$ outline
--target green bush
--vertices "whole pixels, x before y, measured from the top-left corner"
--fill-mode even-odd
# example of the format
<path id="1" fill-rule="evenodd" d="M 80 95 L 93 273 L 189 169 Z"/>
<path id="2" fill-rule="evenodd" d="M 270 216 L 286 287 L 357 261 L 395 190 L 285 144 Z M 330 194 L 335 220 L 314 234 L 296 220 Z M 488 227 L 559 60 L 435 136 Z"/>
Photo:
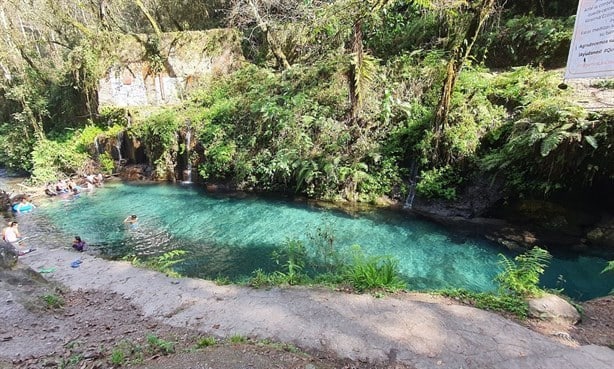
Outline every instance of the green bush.
<path id="1" fill-rule="evenodd" d="M 485 33 L 487 48 L 478 52 L 487 53 L 486 64 L 490 67 L 497 68 L 524 65 L 542 65 L 549 68 L 565 66 L 575 20 L 575 16 L 559 19 L 538 17 L 534 15 L 528 15 L 520 17 L 508 19 L 505 24 L 494 32 Z"/>
<path id="2" fill-rule="evenodd" d="M 609 149 L 614 141 L 614 116 L 606 112 L 589 114 L 584 109 L 574 105 L 564 98 L 556 97 L 534 100 L 519 114 L 519 118 L 505 127 L 499 132 L 492 150 L 482 157 L 479 162 L 482 170 L 501 174 L 506 180 L 506 188 L 514 193 L 525 195 L 550 195 L 556 191 L 569 190 L 579 190 L 590 187 L 593 182 L 607 180 L 614 167 Z"/>
<path id="3" fill-rule="evenodd" d="M 215 337 L 210 336 L 208 337 L 203 337 L 199 339 L 196 346 L 199 348 L 201 348 L 213 346 L 217 344 L 217 341 Z"/>
<path id="4" fill-rule="evenodd" d="M 301 283 L 306 277 L 304 274 L 304 269 L 307 262 L 307 251 L 303 243 L 297 240 L 287 240 L 279 250 L 273 252 L 272 257 L 276 264 L 281 266 L 283 270 L 275 273 L 286 283 L 292 285 Z"/>
<path id="5" fill-rule="evenodd" d="M 105 153 L 100 154 L 98 158 L 99 164 L 102 172 L 106 174 L 112 174 L 115 167 L 115 162 L 112 157 L 109 153 L 105 152 Z"/>
<path id="6" fill-rule="evenodd" d="M 8 123 L 4 123 L 0 125 L 0 164 L 5 167 L 17 171 L 30 171 L 32 167 L 31 156 L 31 151 L 35 144 L 32 134 L 27 128 L 21 127 Z"/>
<path id="7" fill-rule="evenodd" d="M 499 284 L 501 293 L 522 297 L 528 297 L 539 296 L 544 292 L 538 285 L 540 277 L 543 273 L 552 256 L 545 250 L 538 247 L 535 247 L 525 253 L 517 256 L 512 261 L 502 254 L 500 263 L 503 268 L 502 272 L 497 275 L 495 279 Z"/>
<path id="8" fill-rule="evenodd" d="M 103 133 L 102 129 L 96 126 L 92 125 L 86 125 L 75 137 L 75 145 L 77 150 L 82 153 L 88 153 L 94 144 L 96 139 L 99 135 Z"/>
<path id="9" fill-rule="evenodd" d="M 64 307 L 65 303 L 64 299 L 59 295 L 52 293 L 41 296 L 41 298 L 45 305 L 45 308 L 50 309 L 59 309 Z"/>
<path id="10" fill-rule="evenodd" d="M 398 261 L 390 257 L 384 257 L 366 256 L 358 246 L 353 246 L 353 259 L 343 272 L 344 279 L 350 282 L 353 287 L 358 291 L 366 291 L 383 290 L 391 292 L 397 291 L 406 288 L 405 282 L 401 279 L 398 268 Z"/>
<path id="11" fill-rule="evenodd" d="M 454 171 L 450 165 L 438 168 L 435 168 L 421 172 L 419 181 L 416 187 L 416 192 L 420 195 L 429 198 L 444 198 L 450 200 L 456 199 L 456 190 L 454 186 L 458 183 L 458 176 L 455 175 Z"/>
<path id="12" fill-rule="evenodd" d="M 149 350 L 150 350 L 152 354 L 158 354 L 167 355 L 175 352 L 175 343 L 173 342 L 162 339 L 153 334 L 149 334 L 145 337 L 149 346 Z"/>
<path id="13" fill-rule="evenodd" d="M 174 174 L 174 165 L 177 160 L 177 155 L 180 150 L 177 136 L 180 124 L 183 124 L 178 118 L 177 112 L 169 109 L 160 112 L 149 117 L 144 121 L 133 127 L 131 133 L 140 138 L 144 144 L 147 157 L 153 162 L 155 175 L 159 179 L 170 179 Z"/>
<path id="14" fill-rule="evenodd" d="M 81 153 L 77 151 L 73 143 L 69 141 L 64 143 L 48 140 L 39 140 L 36 144 L 32 153 L 32 161 L 33 165 L 32 174 L 32 180 L 36 183 L 42 183 L 56 180 L 67 175 L 72 175 L 78 173 L 83 166 L 87 164 L 89 158 L 87 154 Z"/>

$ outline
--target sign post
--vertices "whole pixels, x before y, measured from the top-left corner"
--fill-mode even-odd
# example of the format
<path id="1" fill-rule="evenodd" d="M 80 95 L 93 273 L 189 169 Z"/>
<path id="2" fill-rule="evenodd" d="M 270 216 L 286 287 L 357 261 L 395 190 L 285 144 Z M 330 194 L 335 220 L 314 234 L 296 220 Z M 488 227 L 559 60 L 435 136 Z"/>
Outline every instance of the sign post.
<path id="1" fill-rule="evenodd" d="M 614 0 L 579 0 L 578 9 L 566 68 L 565 79 L 588 78 L 604 78 L 614 76 Z"/>

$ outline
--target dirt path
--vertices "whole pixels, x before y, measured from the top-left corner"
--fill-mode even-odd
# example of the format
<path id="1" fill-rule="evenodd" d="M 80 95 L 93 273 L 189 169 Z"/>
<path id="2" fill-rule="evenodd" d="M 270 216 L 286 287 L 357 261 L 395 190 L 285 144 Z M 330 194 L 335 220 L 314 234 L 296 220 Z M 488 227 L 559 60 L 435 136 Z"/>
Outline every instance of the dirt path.
<path id="1" fill-rule="evenodd" d="M 126 262 L 112 262 L 60 248 L 49 248 L 41 244 L 37 251 L 20 259 L 34 270 L 54 268 L 54 272 L 47 274 L 49 279 L 61 283 L 73 291 L 104 291 L 115 294 L 141 310 L 144 318 L 218 337 L 242 336 L 288 343 L 307 351 L 330 353 L 341 358 L 392 366 L 397 364 L 417 368 L 610 368 L 614 358 L 614 351 L 606 347 L 592 345 L 572 347 L 557 342 L 495 314 L 469 307 L 453 304 L 428 295 L 404 294 L 377 299 L 369 295 L 354 295 L 309 288 L 279 288 L 260 290 L 237 286 L 218 286 L 211 282 L 187 278 L 173 279 L 159 273 L 135 268 Z M 0 345 L 11 353 L 29 344 L 16 337 Z M 80 256 L 82 261 L 79 267 L 73 269 L 70 263 Z M 100 309 L 105 309 L 105 301 L 100 301 Z"/>

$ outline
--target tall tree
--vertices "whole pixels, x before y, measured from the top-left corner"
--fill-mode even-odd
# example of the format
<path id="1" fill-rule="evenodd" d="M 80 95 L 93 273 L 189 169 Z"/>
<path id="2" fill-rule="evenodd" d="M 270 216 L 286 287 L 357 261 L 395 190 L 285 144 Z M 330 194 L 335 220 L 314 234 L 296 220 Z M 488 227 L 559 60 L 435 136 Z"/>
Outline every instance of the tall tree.
<path id="1" fill-rule="evenodd" d="M 434 152 L 437 156 L 436 161 L 440 159 L 440 141 L 448 121 L 451 98 L 455 85 L 463 66 L 470 55 L 473 46 L 483 26 L 485 21 L 495 8 L 496 0 L 479 0 L 477 3 L 463 2 L 463 8 L 469 12 L 470 16 L 469 22 L 463 32 L 464 36 L 455 46 L 452 52 L 452 55 L 447 64 L 446 73 L 441 92 L 439 102 L 436 109 L 433 125 L 434 132 L 436 136 L 435 140 L 436 147 Z"/>
<path id="2" fill-rule="evenodd" d="M 281 38 L 279 34 L 286 25 L 300 21 L 304 16 L 303 12 L 306 8 L 301 0 L 232 0 L 228 20 L 229 24 L 245 30 L 249 38 L 254 36 L 253 30 L 258 29 L 262 34 L 268 48 L 275 59 L 280 69 L 287 69 L 292 65 L 282 45 Z"/>

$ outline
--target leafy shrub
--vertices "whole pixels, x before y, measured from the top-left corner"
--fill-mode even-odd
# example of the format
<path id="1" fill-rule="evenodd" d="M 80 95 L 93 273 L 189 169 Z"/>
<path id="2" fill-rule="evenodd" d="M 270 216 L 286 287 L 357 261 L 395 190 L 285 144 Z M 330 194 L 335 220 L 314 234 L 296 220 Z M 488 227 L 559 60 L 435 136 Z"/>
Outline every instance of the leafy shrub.
<path id="1" fill-rule="evenodd" d="M 112 350 L 111 357 L 111 363 L 115 366 L 120 366 L 124 363 L 125 359 L 125 355 L 123 351 L 119 349 L 116 348 Z"/>
<path id="2" fill-rule="evenodd" d="M 171 110 L 165 110 L 157 114 L 151 116 L 140 124 L 132 128 L 134 134 L 142 139 L 145 146 L 147 157 L 151 159 L 155 166 L 155 174 L 158 179 L 168 179 L 174 175 L 174 166 L 179 148 L 177 137 L 180 122 L 175 111 Z"/>
<path id="3" fill-rule="evenodd" d="M 248 340 L 248 338 L 242 335 L 239 334 L 235 334 L 230 337 L 230 342 L 234 344 L 238 344 L 247 342 Z"/>
<path id="4" fill-rule="evenodd" d="M 366 256 L 358 246 L 354 246 L 353 251 L 353 258 L 350 264 L 345 268 L 344 277 L 358 291 L 362 291 L 382 289 L 388 291 L 397 291 L 406 287 L 405 282 L 401 279 L 398 269 L 398 261 L 390 257 L 384 257 Z"/>
<path id="5" fill-rule="evenodd" d="M 601 80 L 591 83 L 590 86 L 592 87 L 604 89 L 614 89 L 614 80 L 612 79 L 603 79 L 605 80 Z"/>
<path id="6" fill-rule="evenodd" d="M 30 171 L 32 166 L 31 159 L 31 152 L 32 148 L 35 144 L 35 141 L 30 133 L 28 129 L 7 123 L 0 124 L 0 164 L 4 167 L 19 171 Z"/>
<path id="7" fill-rule="evenodd" d="M 416 187 L 417 193 L 424 197 L 433 198 L 444 198 L 450 200 L 456 199 L 456 190 L 454 187 L 458 181 L 458 177 L 454 175 L 454 171 L 450 165 L 445 165 L 447 166 L 432 169 L 421 172 L 420 179 Z"/>
<path id="8" fill-rule="evenodd" d="M 59 309 L 63 307 L 65 303 L 64 299 L 60 296 L 56 294 L 50 293 L 52 294 L 46 294 L 42 296 L 41 297 L 41 298 L 44 303 L 46 308 L 49 309 Z"/>
<path id="9" fill-rule="evenodd" d="M 547 251 L 538 247 L 535 247 L 525 253 L 517 256 L 512 261 L 502 254 L 500 263 L 504 270 L 496 276 L 495 280 L 499 283 L 502 294 L 509 294 L 521 297 L 529 297 L 542 295 L 543 291 L 538 286 L 539 280 L 550 260 L 551 256 Z"/>
<path id="10" fill-rule="evenodd" d="M 56 180 L 66 174 L 71 175 L 79 172 L 82 167 L 88 162 L 88 154 L 79 153 L 71 142 L 62 143 L 49 140 L 39 140 L 36 144 L 32 153 L 32 161 L 33 165 L 32 176 L 33 181 L 37 183 L 42 183 Z"/>
<path id="11" fill-rule="evenodd" d="M 575 18 L 574 16 L 560 19 L 538 17 L 534 15 L 527 15 L 521 17 L 509 19 L 506 23 L 495 32 L 485 33 L 488 40 L 486 64 L 496 68 L 531 64 L 536 65 L 543 65 L 550 68 L 555 67 L 561 67 L 565 65 L 571 39 Z"/>
<path id="12" fill-rule="evenodd" d="M 607 147 L 612 144 L 614 137 L 614 116 L 606 112 L 588 115 L 586 111 L 561 98 L 536 99 L 522 111 L 519 119 L 507 126 L 499 138 L 498 148 L 486 154 L 480 161 L 482 169 L 488 171 L 499 172 L 507 179 L 506 188 L 520 194 L 550 194 L 558 190 L 568 190 L 589 187 L 593 181 L 607 179 L 614 168 L 611 155 Z"/>
<path id="13" fill-rule="evenodd" d="M 287 240 L 279 250 L 273 252 L 272 256 L 277 265 L 282 265 L 283 271 L 276 272 L 285 282 L 291 285 L 299 284 L 301 280 L 305 278 L 303 274 L 307 259 L 307 251 L 303 243 L 297 240 Z"/>
<path id="14" fill-rule="evenodd" d="M 216 338 L 211 336 L 209 337 L 203 337 L 199 339 L 196 346 L 199 348 L 210 347 L 208 346 L 213 346 L 218 343 L 217 342 Z"/>
<path id="15" fill-rule="evenodd" d="M 438 15 L 434 12 L 427 12 L 421 11 L 419 7 L 415 6 L 413 2 L 399 1 L 393 7 L 390 11 L 384 13 L 381 18 L 370 18 L 370 22 L 367 26 L 365 32 L 365 39 L 369 49 L 372 49 L 378 57 L 385 57 L 398 54 L 406 50 L 413 50 L 427 46 L 429 44 L 436 42 L 440 32 Z"/>
<path id="16" fill-rule="evenodd" d="M 92 125 L 88 125 L 81 130 L 81 132 L 76 135 L 75 140 L 75 144 L 76 148 L 79 152 L 86 153 L 90 151 L 90 149 L 94 144 L 96 139 L 99 135 L 103 133 L 102 129 L 96 126 Z"/>
<path id="17" fill-rule="evenodd" d="M 175 352 L 175 343 L 173 342 L 162 339 L 153 334 L 149 334 L 145 337 L 149 346 L 150 351 L 152 351 L 152 354 L 158 354 L 167 355 Z"/>
<path id="18" fill-rule="evenodd" d="M 112 174 L 115 167 L 115 162 L 112 157 L 109 153 L 106 152 L 99 155 L 98 159 L 99 163 L 102 173 L 108 174 Z"/>
<path id="19" fill-rule="evenodd" d="M 495 103 L 503 105 L 513 112 L 519 107 L 526 106 L 536 100 L 561 97 L 569 95 L 569 91 L 562 90 L 558 87 L 561 77 L 558 72 L 550 71 L 544 71 L 540 68 L 528 66 L 523 66 L 510 69 L 512 70 L 497 75 L 489 81 L 488 92 L 489 99 Z"/>

